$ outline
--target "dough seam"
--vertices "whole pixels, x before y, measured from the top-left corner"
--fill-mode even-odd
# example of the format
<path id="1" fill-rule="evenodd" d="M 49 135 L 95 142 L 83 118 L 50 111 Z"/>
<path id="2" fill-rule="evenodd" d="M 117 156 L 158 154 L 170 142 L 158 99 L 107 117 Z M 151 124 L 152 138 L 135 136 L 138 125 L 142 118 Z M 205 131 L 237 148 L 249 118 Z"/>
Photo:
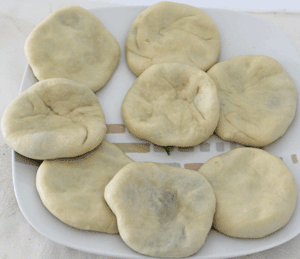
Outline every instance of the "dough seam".
<path id="1" fill-rule="evenodd" d="M 152 60 L 154 59 L 146 56 L 144 56 L 131 50 L 127 50 L 132 53 L 140 56 L 141 57 L 146 58 Z"/>
<path id="2" fill-rule="evenodd" d="M 249 138 L 253 140 L 257 140 L 255 138 L 251 137 L 244 132 L 238 129 L 234 124 L 229 121 L 226 117 L 228 114 L 223 114 L 223 116 L 228 123 L 231 124 L 237 131 L 233 134 L 235 135 L 239 133 L 241 133 L 248 137 Z"/>

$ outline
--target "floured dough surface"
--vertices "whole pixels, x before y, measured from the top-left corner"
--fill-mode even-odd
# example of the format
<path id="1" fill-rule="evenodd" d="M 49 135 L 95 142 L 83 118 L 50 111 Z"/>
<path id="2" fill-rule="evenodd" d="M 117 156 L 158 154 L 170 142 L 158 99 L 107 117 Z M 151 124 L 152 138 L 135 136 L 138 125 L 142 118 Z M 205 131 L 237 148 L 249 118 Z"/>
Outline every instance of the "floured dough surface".
<path id="1" fill-rule="evenodd" d="M 126 52 L 128 67 L 138 76 L 145 70 L 153 64 L 173 62 L 179 62 L 195 66 L 205 71 L 211 67 L 218 59 L 220 51 L 220 39 L 217 27 L 213 20 L 203 11 L 197 8 L 188 5 L 169 2 L 161 2 L 151 6 L 141 13 L 135 20 L 129 30 L 126 45 Z"/>
<path id="2" fill-rule="evenodd" d="M 24 156 L 35 159 L 50 159 L 64 157 L 74 157 L 85 153 L 93 149 L 101 143 L 107 131 L 104 114 L 98 99 L 94 93 L 86 86 L 67 79 L 49 79 L 40 81 L 32 86 L 13 100 L 6 109 L 3 114 L 1 128 L 3 136 L 7 144 L 13 149 Z"/>
<path id="3" fill-rule="evenodd" d="M 290 170 L 281 159 L 263 150 L 252 148 L 239 148 L 215 157 L 206 162 L 198 171 L 204 175 L 213 187 L 217 201 L 217 207 L 213 226 L 219 231 L 229 236 L 244 238 L 260 238 L 268 235 L 276 231 L 286 225 L 293 213 L 296 205 L 297 195 L 296 182 Z"/>
<path id="4" fill-rule="evenodd" d="M 86 85 L 91 88 L 94 92 L 102 88 L 111 76 L 116 68 L 119 61 L 120 53 L 120 48 L 118 42 L 104 26 L 98 18 L 88 11 L 78 6 L 68 6 L 59 9 L 51 14 L 33 30 L 26 40 L 25 47 L 25 54 L 34 74 L 38 80 L 53 78 L 67 78 Z"/>
<path id="5" fill-rule="evenodd" d="M 204 141 L 212 135 L 218 122 L 219 116 L 219 101 L 216 87 L 211 79 L 206 73 L 195 67 L 179 63 L 167 63 L 154 65 L 149 68 L 140 75 L 129 90 L 123 101 L 122 108 L 122 116 L 126 126 L 131 133 L 140 138 L 146 139 L 158 145 L 165 146 L 194 146 Z"/>
<path id="6" fill-rule="evenodd" d="M 105 198 L 108 204 L 116 216 L 120 235 L 126 244 L 134 250 L 142 254 L 158 257 L 184 257 L 194 254 L 201 248 L 210 229 L 215 211 L 215 197 L 212 188 L 205 178 L 197 172 L 173 166 L 148 162 L 135 162 L 127 165 L 120 170 L 105 189 Z"/>
<path id="7" fill-rule="evenodd" d="M 84 230 L 89 230 L 110 233 L 118 233 L 117 225 L 115 216 L 109 208 L 104 199 L 104 191 L 105 187 L 118 171 L 124 166 L 132 161 L 124 152 L 115 145 L 104 140 L 100 146 L 91 152 L 80 157 L 69 159 L 44 161 L 39 168 L 37 173 L 36 182 L 37 189 L 41 199 L 46 208 L 55 216 L 63 222 L 73 227 Z"/>
<path id="8" fill-rule="evenodd" d="M 248 55 L 235 57 L 217 64 L 210 69 L 208 73 L 214 81 L 217 87 L 221 106 L 220 118 L 216 132 L 222 139 L 232 141 L 251 146 L 264 146 L 273 142 L 284 134 L 294 118 L 297 104 L 297 92 L 294 83 L 289 75 L 277 61 L 269 57 L 263 56 Z"/>

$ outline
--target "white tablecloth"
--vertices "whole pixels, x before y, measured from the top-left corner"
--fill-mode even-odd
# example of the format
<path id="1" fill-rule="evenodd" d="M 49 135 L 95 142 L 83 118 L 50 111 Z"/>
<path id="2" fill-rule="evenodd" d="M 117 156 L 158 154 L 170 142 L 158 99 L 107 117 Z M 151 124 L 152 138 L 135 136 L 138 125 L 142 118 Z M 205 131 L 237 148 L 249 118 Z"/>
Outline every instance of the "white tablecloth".
<path id="1" fill-rule="evenodd" d="M 76 4 L 86 8 L 93 8 L 113 5 L 107 1 L 96 2 L 94 1 L 87 1 L 83 2 L 77 1 L 54 1 L 46 3 L 42 1 L 30 0 L 31 1 L 17 2 L 12 1 L 0 3 L 0 96 L 0 114 L 1 118 L 5 107 L 17 96 L 20 86 L 24 70 L 27 62 L 23 50 L 25 40 L 31 30 L 51 12 L 63 6 L 71 4 Z M 65 247 L 49 240 L 35 231 L 27 222 L 20 211 L 18 207 L 13 188 L 11 162 L 11 149 L 4 143 L 2 135 L 0 135 L 0 243 L 0 259 L 41 259 L 54 258 L 75 259 L 79 258 L 83 259 L 102 258 L 106 257 L 90 254 Z M 260 16 L 271 21 L 276 24 L 284 31 L 300 55 L 300 13 L 283 10 L 276 12 L 264 12 L 251 10 L 252 14 Z M 248 256 L 239 257 L 239 259 L 262 259 L 266 258 L 279 259 L 300 259 L 300 235 L 292 240 L 275 248 L 259 253 Z"/>

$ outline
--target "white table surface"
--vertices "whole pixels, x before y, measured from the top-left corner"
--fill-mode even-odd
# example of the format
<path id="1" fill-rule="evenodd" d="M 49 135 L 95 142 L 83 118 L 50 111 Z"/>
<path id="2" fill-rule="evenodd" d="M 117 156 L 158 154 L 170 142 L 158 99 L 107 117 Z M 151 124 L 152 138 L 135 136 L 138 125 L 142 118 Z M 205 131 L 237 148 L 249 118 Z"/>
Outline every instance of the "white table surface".
<path id="1" fill-rule="evenodd" d="M 85 1 L 67 0 L 61 1 L 55 0 L 46 2 L 37 0 L 21 1 L 8 1 L 0 0 L 0 118 L 2 118 L 3 111 L 10 102 L 17 96 L 20 86 L 23 74 L 27 63 L 23 49 L 26 38 L 35 26 L 53 11 L 63 6 L 72 4 L 79 5 L 88 9 L 106 6 L 132 4 L 151 4 L 158 1 L 153 0 L 145 1 Z M 68 259 L 75 259 L 79 258 L 88 259 L 92 259 L 108 258 L 101 256 L 95 255 L 71 249 L 55 243 L 42 236 L 33 229 L 27 222 L 18 208 L 13 189 L 11 166 L 11 150 L 5 143 L 0 133 L 0 259 L 42 259 L 57 259 L 61 258 Z M 227 7 L 262 17 L 272 22 L 281 28 L 289 38 L 300 56 L 300 2 L 292 5 L 290 1 L 281 1 L 281 5 L 274 3 L 274 7 L 269 5 L 265 8 L 259 5 L 259 0 L 254 0 L 256 6 L 252 3 L 248 9 L 240 4 L 236 5 L 231 1 L 227 2 L 227 6 L 221 5 L 219 7 Z M 300 235 L 292 240 L 275 248 L 248 256 L 238 257 L 240 259 L 263 259 L 267 258 L 276 259 L 300 259 Z M 215 7 L 220 1 L 211 1 L 210 6 L 206 4 L 205 7 Z M 184 3 L 198 3 L 193 5 L 198 5 L 201 3 L 191 0 Z M 263 9 L 255 8 L 257 6 Z"/>

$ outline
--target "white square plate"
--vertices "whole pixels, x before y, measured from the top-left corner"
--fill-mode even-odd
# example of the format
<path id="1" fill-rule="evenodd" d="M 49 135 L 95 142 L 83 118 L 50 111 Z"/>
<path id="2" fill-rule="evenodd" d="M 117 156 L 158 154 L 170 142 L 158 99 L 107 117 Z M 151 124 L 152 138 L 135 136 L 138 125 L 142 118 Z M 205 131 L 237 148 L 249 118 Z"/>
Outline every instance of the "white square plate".
<path id="1" fill-rule="evenodd" d="M 148 258 L 133 251 L 123 242 L 119 236 L 78 230 L 66 225 L 53 216 L 42 204 L 35 187 L 35 179 L 38 163 L 13 152 L 13 177 L 16 197 L 20 208 L 26 219 L 39 233 L 56 242 L 80 250 L 106 256 L 126 258 Z M 278 27 L 260 18 L 245 13 L 216 9 L 204 9 L 215 22 L 219 28 L 221 39 L 221 53 L 219 62 L 235 56 L 251 54 L 269 56 L 275 58 L 287 71 L 293 79 L 299 92 L 300 87 L 299 56 L 287 37 Z M 129 27 L 137 16 L 145 7 L 115 7 L 91 10 L 103 23 L 106 28 L 111 32 L 118 41 L 121 47 L 121 55 L 120 62 L 114 74 L 105 87 L 96 93 L 99 99 L 106 117 L 107 124 L 123 124 L 120 110 L 123 98 L 136 77 L 127 67 L 125 56 L 125 47 L 126 37 Z M 289 223 L 282 229 L 271 235 L 261 239 L 237 239 L 228 237 L 213 230 L 210 232 L 204 245 L 192 258 L 224 258 L 245 255 L 265 250 L 276 246 L 288 241 L 300 233 L 300 208 L 299 199 L 295 212 Z M 184 167 L 187 163 L 203 163 L 214 156 L 239 146 L 223 141 L 215 136 L 211 136 L 202 147 L 196 146 L 192 151 L 174 150 L 169 157 L 165 152 L 158 152 L 150 143 L 150 151 L 145 153 L 127 153 L 131 158 L 137 161 L 149 161 L 169 163 Z M 299 130 L 300 123 L 298 102 L 298 111 L 295 119 L 284 136 L 264 149 L 282 158 L 292 171 L 296 179 L 298 190 L 300 190 L 300 164 L 296 158 L 300 159 L 299 149 L 300 145 Z M 107 134 L 105 139 L 114 143 L 146 143 L 134 137 L 126 129 L 125 133 L 115 134 Z M 29 66 L 25 72 L 20 91 L 24 91 L 37 81 Z"/>

